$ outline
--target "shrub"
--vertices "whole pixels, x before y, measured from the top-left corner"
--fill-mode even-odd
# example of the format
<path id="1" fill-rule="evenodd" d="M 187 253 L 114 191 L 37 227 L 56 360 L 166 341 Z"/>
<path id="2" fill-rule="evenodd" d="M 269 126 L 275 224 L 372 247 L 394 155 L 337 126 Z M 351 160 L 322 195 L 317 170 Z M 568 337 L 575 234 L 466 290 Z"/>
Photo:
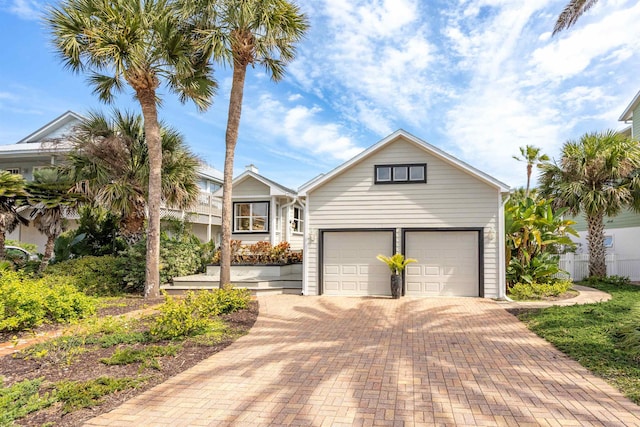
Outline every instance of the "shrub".
<path id="1" fill-rule="evenodd" d="M 98 257 L 90 256 L 68 260 L 48 267 L 45 272 L 52 275 L 73 277 L 75 285 L 86 294 L 100 296 L 111 296 L 120 294 L 124 291 L 123 271 L 119 266 L 116 257 L 110 255 Z"/>
<path id="2" fill-rule="evenodd" d="M 31 328 L 46 322 L 70 322 L 91 314 L 95 312 L 95 301 L 81 292 L 72 284 L 67 277 L 51 276 L 40 278 L 31 278 L 17 272 L 4 272 L 0 277 L 0 330 L 16 331 Z"/>
<path id="3" fill-rule="evenodd" d="M 571 287 L 573 283 L 569 280 L 558 280 L 558 281 L 547 283 L 539 283 L 535 282 L 531 283 L 517 283 L 510 288 L 510 296 L 517 300 L 540 299 L 552 296 L 557 296 L 568 291 Z"/>
<path id="4" fill-rule="evenodd" d="M 184 337 L 197 335 L 208 331 L 212 324 L 213 317 L 246 308 L 251 298 L 250 292 L 246 289 L 236 289 L 229 285 L 213 291 L 188 292 L 184 299 L 179 300 L 168 296 L 165 302 L 159 309 L 161 313 L 150 327 L 150 334 L 157 339 L 176 339 Z"/>
<path id="5" fill-rule="evenodd" d="M 64 413 L 68 413 L 80 408 L 90 407 L 99 404 L 104 396 L 115 392 L 137 387 L 143 380 L 127 378 L 117 378 L 102 377 L 84 382 L 70 381 L 62 381 L 56 384 L 57 396 L 58 400 L 63 402 L 63 409 Z"/>
<path id="6" fill-rule="evenodd" d="M 26 380 L 12 384 L 10 387 L 4 387 L 0 378 L 0 426 L 12 426 L 14 420 L 21 418 L 32 412 L 48 407 L 56 401 L 55 397 L 48 393 L 40 394 L 40 388 L 44 379 L 40 379 Z"/>
<path id="7" fill-rule="evenodd" d="M 161 237 L 160 260 L 160 283 L 169 283 L 173 277 L 189 275 L 202 271 L 202 245 L 196 237 L 192 235 L 174 238 L 162 233 Z M 119 254 L 117 265 L 119 270 L 124 272 L 123 281 L 126 289 L 133 292 L 140 292 L 144 289 L 145 277 L 146 247 L 146 239 L 144 239 Z"/>
<path id="8" fill-rule="evenodd" d="M 231 240 L 230 246 L 231 258 L 231 263 L 237 265 L 247 264 L 252 265 L 258 265 L 275 264 L 284 265 L 298 263 L 302 263 L 302 251 L 291 251 L 289 242 L 282 242 L 274 246 L 268 242 L 262 241 L 249 245 L 243 245 L 240 240 Z M 211 263 L 216 265 L 220 263 L 220 251 L 218 248 L 209 259 Z"/>

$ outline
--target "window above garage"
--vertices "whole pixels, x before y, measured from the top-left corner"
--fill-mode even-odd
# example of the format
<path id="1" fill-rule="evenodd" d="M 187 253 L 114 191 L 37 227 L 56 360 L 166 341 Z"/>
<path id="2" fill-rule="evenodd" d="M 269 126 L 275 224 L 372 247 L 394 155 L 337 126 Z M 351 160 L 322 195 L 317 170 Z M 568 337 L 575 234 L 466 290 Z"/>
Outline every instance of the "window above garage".
<path id="1" fill-rule="evenodd" d="M 375 165 L 375 184 L 388 184 L 411 183 L 427 183 L 426 176 L 427 166 L 424 162 L 420 164 L 406 164 L 384 165 Z"/>

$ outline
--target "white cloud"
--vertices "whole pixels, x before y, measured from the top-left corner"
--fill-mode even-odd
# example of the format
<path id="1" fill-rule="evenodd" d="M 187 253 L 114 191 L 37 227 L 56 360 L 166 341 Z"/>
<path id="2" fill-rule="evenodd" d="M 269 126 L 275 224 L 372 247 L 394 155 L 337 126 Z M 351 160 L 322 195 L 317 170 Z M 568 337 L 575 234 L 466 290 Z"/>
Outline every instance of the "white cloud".
<path id="1" fill-rule="evenodd" d="M 41 18 L 41 14 L 44 3 L 33 0 L 12 0 L 8 6 L 8 10 L 12 13 L 18 16 L 23 19 L 28 20 L 36 20 Z"/>

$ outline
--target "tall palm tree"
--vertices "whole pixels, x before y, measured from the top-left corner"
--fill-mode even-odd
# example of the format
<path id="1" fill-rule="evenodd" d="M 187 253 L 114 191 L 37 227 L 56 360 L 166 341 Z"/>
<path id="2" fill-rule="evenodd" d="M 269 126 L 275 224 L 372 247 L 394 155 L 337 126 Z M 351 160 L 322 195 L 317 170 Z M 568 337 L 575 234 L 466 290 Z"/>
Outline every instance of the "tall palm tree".
<path id="1" fill-rule="evenodd" d="M 541 193 L 544 197 L 553 198 L 554 205 L 558 207 L 566 207 L 573 216 L 584 214 L 588 225 L 589 265 L 589 276 L 606 276 L 603 216 L 614 216 L 627 206 L 640 211 L 640 145 L 636 140 L 630 139 L 612 130 L 602 132 L 589 133 L 582 136 L 579 141 L 569 141 L 564 144 L 559 164 L 548 163 L 542 166 L 541 183 Z"/>
<path id="2" fill-rule="evenodd" d="M 120 216 L 120 234 L 131 244 L 140 240 L 143 235 L 147 206 L 149 174 L 149 151 L 145 139 L 145 131 L 142 116 L 131 113 L 123 113 L 114 109 L 112 119 L 99 112 L 92 113 L 76 127 L 73 139 L 74 149 L 69 153 L 67 168 L 76 185 L 76 190 L 87 195 L 94 204 Z M 197 157 L 190 152 L 184 142 L 182 135 L 172 128 L 160 124 L 162 155 L 161 195 L 164 203 L 169 206 L 181 209 L 188 209 L 196 200 L 199 193 L 197 182 L 197 168 L 200 163 Z"/>
<path id="3" fill-rule="evenodd" d="M 554 35 L 563 30 L 569 28 L 574 25 L 581 16 L 598 2 L 598 0 L 570 0 L 558 17 L 552 34 Z"/>
<path id="4" fill-rule="evenodd" d="M 159 254 L 162 150 L 158 111 L 160 100 L 158 89 L 163 80 L 169 90 L 177 94 L 181 102 L 192 100 L 199 109 L 204 110 L 209 106 L 216 87 L 215 81 L 211 78 L 212 70 L 208 62 L 208 55 L 198 45 L 196 32 L 177 16 L 174 0 L 63 0 L 59 6 L 50 8 L 46 20 L 52 35 L 54 46 L 66 66 L 76 72 L 85 72 L 89 74 L 89 82 L 94 88 L 94 92 L 102 101 L 113 102 L 115 93 L 123 90 L 127 84 L 132 88 L 141 107 L 144 120 L 146 142 L 149 148 L 149 180 L 148 199 L 149 217 L 148 228 L 145 297 L 159 295 Z"/>
<path id="5" fill-rule="evenodd" d="M 39 268 L 40 272 L 44 270 L 52 257 L 55 240 L 67 227 L 67 222 L 65 216 L 68 210 L 74 209 L 79 205 L 82 196 L 72 192 L 73 182 L 70 177 L 59 169 L 53 168 L 47 168 L 34 172 L 34 180 L 28 183 L 26 187 L 29 193 L 27 203 L 31 211 L 30 215 L 39 231 L 47 237 L 44 253 Z"/>
<path id="6" fill-rule="evenodd" d="M 232 225 L 232 205 L 231 200 L 234 156 L 241 116 L 245 78 L 248 66 L 262 65 L 273 81 L 280 81 L 284 76 L 285 66 L 295 58 L 295 44 L 301 40 L 308 27 L 307 19 L 298 6 L 287 0 L 182 0 L 183 4 L 182 9 L 196 26 L 200 27 L 204 38 L 204 50 L 212 53 L 212 60 L 231 66 L 233 73 L 225 140 L 226 145 L 225 152 L 222 216 L 221 266 L 220 285 L 230 282 L 230 244 Z"/>
<path id="7" fill-rule="evenodd" d="M 525 145 L 525 147 L 519 147 L 521 157 L 515 156 L 512 157 L 517 160 L 526 162 L 527 166 L 527 182 L 525 192 L 525 198 L 529 197 L 530 189 L 530 182 L 533 166 L 536 165 L 540 166 L 541 164 L 550 160 L 548 156 L 540 153 L 540 148 L 530 145 Z"/>
<path id="8" fill-rule="evenodd" d="M 6 232 L 12 232 L 21 222 L 28 225 L 28 221 L 23 218 L 17 213 L 17 209 L 21 201 L 27 194 L 25 187 L 26 183 L 22 175 L 15 174 L 5 171 L 0 171 L 0 260 L 5 259 L 5 246 Z"/>

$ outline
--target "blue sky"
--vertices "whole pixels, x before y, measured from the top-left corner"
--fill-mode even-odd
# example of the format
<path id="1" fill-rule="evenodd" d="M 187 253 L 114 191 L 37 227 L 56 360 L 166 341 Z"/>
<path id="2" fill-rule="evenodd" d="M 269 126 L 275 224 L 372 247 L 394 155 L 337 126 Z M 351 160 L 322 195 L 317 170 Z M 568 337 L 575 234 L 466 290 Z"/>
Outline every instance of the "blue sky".
<path id="1" fill-rule="evenodd" d="M 550 31 L 566 0 L 310 0 L 301 5 L 312 26 L 284 80 L 276 85 L 259 68 L 251 69 L 247 80 L 242 122 L 235 160 L 237 174 L 250 162 L 259 167 L 261 174 L 294 188 L 321 173 L 327 172 L 400 127 L 510 185 L 519 187 L 525 183 L 525 165 L 512 159 L 525 144 L 534 144 L 556 158 L 563 143 L 589 131 L 625 127 L 617 119 L 640 88 L 640 2 L 633 0 L 602 0 L 571 29 L 552 38 Z M 98 102 L 83 77 L 65 70 L 53 52 L 40 16 L 47 1 L 25 0 L 0 0 L 1 63 L 0 68 L 0 144 L 14 143 L 69 109 L 82 114 L 90 110 L 112 108 Z M 193 151 L 220 170 L 224 160 L 224 135 L 230 83 L 230 70 L 216 67 L 216 76 L 220 87 L 211 109 L 200 114 L 193 105 L 182 105 L 170 94 L 165 95 L 160 117 L 183 133 Z M 120 94 L 115 105 L 121 108 L 138 109 L 130 92 Z"/>

